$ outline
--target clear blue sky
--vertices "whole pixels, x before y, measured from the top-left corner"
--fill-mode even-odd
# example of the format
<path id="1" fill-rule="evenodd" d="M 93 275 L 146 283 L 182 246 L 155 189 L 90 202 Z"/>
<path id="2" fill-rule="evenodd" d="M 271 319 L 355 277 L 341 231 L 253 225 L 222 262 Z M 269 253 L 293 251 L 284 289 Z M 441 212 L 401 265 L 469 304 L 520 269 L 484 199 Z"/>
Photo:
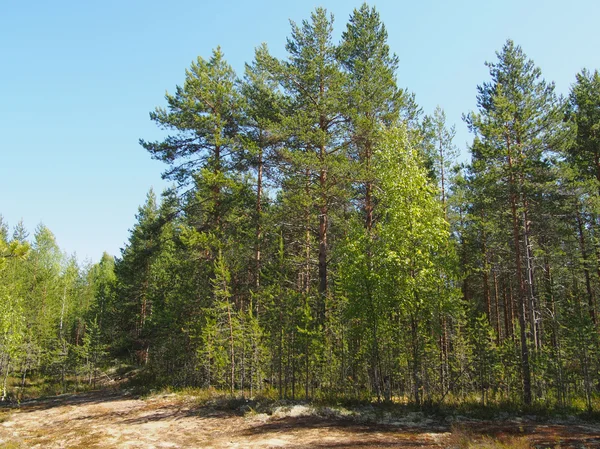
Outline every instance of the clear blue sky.
<path id="1" fill-rule="evenodd" d="M 297 2 L 224 0 L 220 1 L 33 1 L 3 0 L 0 4 L 0 203 L 0 213 L 12 227 L 22 218 L 31 233 L 41 221 L 53 231 L 62 250 L 97 262 L 104 250 L 118 256 L 135 221 L 135 214 L 150 186 L 159 193 L 167 184 L 159 177 L 164 168 L 138 145 L 138 138 L 153 140 L 161 135 L 147 115 L 155 106 L 164 104 L 165 89 L 171 91 L 184 80 L 184 71 L 198 55 L 209 57 L 212 49 L 220 44 L 230 64 L 241 73 L 244 62 L 252 60 L 254 48 L 265 41 L 275 55 L 284 56 L 285 39 L 289 34 L 289 18 L 300 23 L 317 6 L 324 6 L 336 17 L 336 32 L 339 37 L 351 12 L 361 1 L 301 1 Z M 400 57 L 399 84 L 412 90 L 426 113 L 431 113 L 438 104 L 446 110 L 449 122 L 457 125 L 456 143 L 465 154 L 469 136 L 460 115 L 475 108 L 476 86 L 489 78 L 484 62 L 492 59 L 509 36 L 541 67 L 545 79 L 555 81 L 559 93 L 567 94 L 577 72 L 583 68 L 600 69 L 600 4 L 599 0 L 563 1 L 410 1 L 381 0 L 374 3 L 388 29 L 390 47 Z"/>

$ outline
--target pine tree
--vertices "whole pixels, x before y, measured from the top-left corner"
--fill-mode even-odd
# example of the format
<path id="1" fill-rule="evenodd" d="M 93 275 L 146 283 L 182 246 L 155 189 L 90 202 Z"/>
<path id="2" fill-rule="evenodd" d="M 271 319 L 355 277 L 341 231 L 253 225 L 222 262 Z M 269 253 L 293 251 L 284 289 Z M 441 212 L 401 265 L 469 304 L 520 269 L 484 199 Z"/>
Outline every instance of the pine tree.
<path id="1" fill-rule="evenodd" d="M 350 105 L 346 112 L 351 130 L 351 137 L 353 156 L 358 164 L 357 174 L 361 195 L 360 203 L 365 217 L 365 226 L 368 232 L 372 229 L 374 221 L 373 212 L 373 177 L 372 160 L 374 151 L 381 137 L 382 126 L 395 124 L 400 116 L 401 109 L 406 106 L 407 99 L 405 93 L 396 86 L 396 73 L 398 66 L 398 57 L 391 53 L 387 41 L 387 31 L 376 10 L 363 4 L 359 10 L 355 9 L 348 22 L 346 31 L 342 35 L 342 41 L 339 47 L 339 55 L 342 65 L 347 73 L 345 89 Z"/>
<path id="2" fill-rule="evenodd" d="M 600 75 L 597 70 L 592 73 L 588 70 L 584 70 L 576 76 L 576 82 L 573 86 L 569 97 L 570 117 L 575 126 L 575 142 L 568 149 L 568 155 L 571 163 L 577 167 L 582 175 L 595 179 L 600 185 L 600 112 L 598 108 L 600 101 Z"/>
<path id="3" fill-rule="evenodd" d="M 586 281 L 589 313 L 593 323 L 597 326 L 597 307 L 595 294 L 592 288 L 591 272 L 595 265 L 597 276 L 600 280 L 600 204 L 598 200 L 600 193 L 600 75 L 597 71 L 591 72 L 584 70 L 576 76 L 576 82 L 572 87 L 569 99 L 569 118 L 574 130 L 574 138 L 567 149 L 567 165 L 573 170 L 567 177 L 576 197 L 576 203 L 579 210 L 576 215 L 577 225 Z M 593 230 L 591 237 L 586 239 L 586 228 Z M 596 260 L 594 265 L 591 259 L 591 251 L 596 252 Z M 586 245 L 586 240 L 593 242 L 593 250 Z"/>
<path id="4" fill-rule="evenodd" d="M 510 39 L 498 54 L 498 62 L 488 64 L 492 80 L 478 87 L 478 100 L 479 113 L 469 114 L 465 119 L 476 136 L 472 149 L 474 182 L 485 188 L 483 196 L 487 198 L 501 198 L 505 208 L 509 208 L 510 226 L 512 230 L 512 253 L 515 269 L 521 349 L 521 364 L 523 376 L 523 401 L 528 405 L 532 400 L 531 388 L 530 341 L 535 349 L 540 349 L 539 307 L 535 283 L 533 237 L 536 215 L 535 204 L 540 204 L 543 184 L 548 182 L 551 172 L 549 154 L 559 149 L 557 136 L 561 129 L 561 112 L 553 84 L 546 83 L 541 77 L 541 72 Z M 484 293 L 489 294 L 486 286 Z"/>
<path id="5" fill-rule="evenodd" d="M 255 61 L 251 65 L 247 64 L 242 89 L 244 100 L 244 124 L 243 145 L 247 154 L 246 159 L 249 167 L 256 171 L 256 198 L 255 221 L 256 231 L 255 240 L 255 289 L 259 290 L 264 234 L 264 222 L 265 188 L 270 177 L 273 185 L 274 172 L 278 157 L 277 151 L 281 144 L 280 121 L 285 104 L 285 100 L 278 88 L 277 82 L 270 77 L 268 71 L 260 62 L 269 56 L 265 44 L 257 49 Z M 260 308 L 258 302 L 255 307 Z"/>
<path id="6" fill-rule="evenodd" d="M 333 17 L 327 15 L 326 9 L 318 8 L 312 13 L 310 21 L 304 20 L 300 26 L 293 22 L 291 36 L 287 41 L 288 60 L 282 62 L 263 56 L 263 63 L 280 84 L 290 104 L 290 113 L 283 118 L 281 125 L 288 142 L 288 149 L 284 154 L 287 176 L 298 179 L 291 186 L 305 191 L 306 199 L 312 198 L 312 204 L 306 206 L 309 221 L 314 206 L 318 219 L 317 235 L 318 251 L 318 292 L 317 315 L 320 323 L 324 323 L 326 298 L 329 286 L 328 276 L 329 250 L 331 245 L 330 220 L 333 208 L 339 203 L 338 198 L 344 194 L 343 185 L 347 165 L 343 144 L 343 76 L 333 40 Z M 305 243 L 307 254 L 310 249 L 310 238 L 312 223 L 307 222 L 305 229 L 307 238 Z M 304 276 L 309 279 L 309 272 Z"/>
<path id="7" fill-rule="evenodd" d="M 240 148 L 238 136 L 242 111 L 242 98 L 239 92 L 237 75 L 225 60 L 221 48 L 216 48 L 208 61 L 199 57 L 186 72 L 186 78 L 183 87 L 177 86 L 175 95 L 166 94 L 168 109 L 158 107 L 149 117 L 161 127 L 175 131 L 174 135 L 169 136 L 161 142 L 148 142 L 140 140 L 141 145 L 155 158 L 169 164 L 169 169 L 163 174 L 164 178 L 176 181 L 180 187 L 193 185 L 203 200 L 193 205 L 203 211 L 199 216 L 202 221 L 195 225 L 200 229 L 215 229 L 220 232 L 228 209 L 226 192 L 234 181 L 230 172 L 237 161 Z"/>

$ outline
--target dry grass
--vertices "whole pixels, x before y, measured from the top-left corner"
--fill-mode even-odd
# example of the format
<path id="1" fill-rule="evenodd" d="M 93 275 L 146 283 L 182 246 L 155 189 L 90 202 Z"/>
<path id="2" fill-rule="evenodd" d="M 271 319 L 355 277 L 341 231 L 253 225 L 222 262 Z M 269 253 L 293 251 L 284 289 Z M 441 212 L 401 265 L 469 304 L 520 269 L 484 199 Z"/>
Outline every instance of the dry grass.
<path id="1" fill-rule="evenodd" d="M 12 413 L 11 410 L 0 410 L 0 423 L 2 423 L 6 421 L 10 418 Z M 1 446 L 0 448 L 1 449 Z"/>
<path id="2" fill-rule="evenodd" d="M 97 433 L 91 433 L 84 429 L 77 429 L 77 430 L 69 434 L 70 439 L 69 448 L 72 449 L 83 449 L 100 448 L 105 447 L 102 443 L 102 437 Z"/>
<path id="3" fill-rule="evenodd" d="M 0 449 L 22 449 L 25 447 L 21 444 L 16 442 L 3 442 L 5 443 L 0 443 Z"/>
<path id="4" fill-rule="evenodd" d="M 7 439 L 6 436 L 3 440 L 0 436 L 0 449 L 23 449 L 30 446 L 24 444 L 20 439 L 16 438 L 11 438 Z"/>
<path id="5" fill-rule="evenodd" d="M 448 439 L 446 447 L 450 449 L 533 449 L 534 447 L 528 437 L 524 436 L 502 435 L 496 437 L 487 435 L 479 435 L 464 427 L 453 427 L 451 435 Z"/>

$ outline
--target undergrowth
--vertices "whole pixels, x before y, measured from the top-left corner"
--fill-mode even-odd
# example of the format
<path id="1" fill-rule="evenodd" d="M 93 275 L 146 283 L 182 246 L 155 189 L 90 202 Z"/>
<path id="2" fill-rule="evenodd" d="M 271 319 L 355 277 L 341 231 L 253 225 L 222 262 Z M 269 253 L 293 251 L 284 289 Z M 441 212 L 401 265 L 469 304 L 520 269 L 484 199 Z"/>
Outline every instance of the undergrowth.
<path id="1" fill-rule="evenodd" d="M 418 405 L 410 402 L 405 398 L 396 398 L 389 402 L 364 399 L 348 398 L 284 399 L 279 399 L 277 391 L 272 389 L 259 392 L 250 397 L 249 392 L 238 392 L 232 396 L 231 392 L 212 388 L 187 387 L 177 388 L 170 386 L 149 388 L 137 389 L 143 376 L 135 380 L 131 391 L 136 391 L 143 397 L 151 397 L 168 394 L 194 402 L 198 406 L 209 406 L 215 409 L 226 411 L 247 412 L 273 414 L 275 410 L 296 405 L 310 406 L 318 415 L 322 409 L 326 414 L 333 410 L 340 410 L 344 414 L 346 410 L 360 411 L 374 417 L 374 421 L 389 421 L 409 415 L 448 424 L 466 419 L 481 420 L 509 419 L 519 417 L 542 422 L 555 419 L 562 420 L 577 419 L 596 422 L 600 420 L 600 411 L 588 411 L 584 408 L 572 406 L 568 407 L 549 406 L 540 402 L 527 406 L 514 402 L 495 402 L 484 405 L 478 400 L 455 401 L 439 404 L 431 402 Z"/>

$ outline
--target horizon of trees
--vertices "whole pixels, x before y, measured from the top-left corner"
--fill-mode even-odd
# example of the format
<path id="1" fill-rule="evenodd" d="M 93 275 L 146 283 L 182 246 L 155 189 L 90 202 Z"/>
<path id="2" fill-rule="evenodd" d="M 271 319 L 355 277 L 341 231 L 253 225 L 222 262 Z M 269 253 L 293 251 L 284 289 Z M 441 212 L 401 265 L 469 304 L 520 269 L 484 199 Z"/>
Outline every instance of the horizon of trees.
<path id="1" fill-rule="evenodd" d="M 353 12 L 338 43 L 333 40 L 333 17 L 319 7 L 301 24 L 292 23 L 284 60 L 273 57 L 266 45 L 259 46 L 242 76 L 235 73 L 218 47 L 207 60 L 199 56 L 185 72 L 184 80 L 149 117 L 168 133 L 162 141 L 139 141 L 152 157 L 167 164 L 163 177 L 175 184 L 159 197 L 150 190 L 120 256 L 82 267 L 60 253 L 49 230 L 40 225 L 30 243 L 23 225 L 17 225 L 11 238 L 7 225 L 0 221 L 0 369 L 6 398 L 9 375 L 25 381 L 32 374 L 49 376 L 64 387 L 73 375 L 91 384 L 99 368 L 118 360 L 140 365 L 155 384 L 212 387 L 249 396 L 268 390 L 282 398 L 344 398 L 388 400 L 399 397 L 417 404 L 467 400 L 567 406 L 582 401 L 587 409 L 597 408 L 600 395 L 600 350 L 598 312 L 600 284 L 600 74 L 586 70 L 576 75 L 569 97 L 563 99 L 519 46 L 509 39 L 488 65 L 490 78 L 477 87 L 477 108 L 463 117 L 473 135 L 470 163 L 458 164 L 453 132 L 441 107 L 425 116 L 412 93 L 397 86 L 398 59 L 388 46 L 386 29 L 377 11 L 365 4 Z"/>

